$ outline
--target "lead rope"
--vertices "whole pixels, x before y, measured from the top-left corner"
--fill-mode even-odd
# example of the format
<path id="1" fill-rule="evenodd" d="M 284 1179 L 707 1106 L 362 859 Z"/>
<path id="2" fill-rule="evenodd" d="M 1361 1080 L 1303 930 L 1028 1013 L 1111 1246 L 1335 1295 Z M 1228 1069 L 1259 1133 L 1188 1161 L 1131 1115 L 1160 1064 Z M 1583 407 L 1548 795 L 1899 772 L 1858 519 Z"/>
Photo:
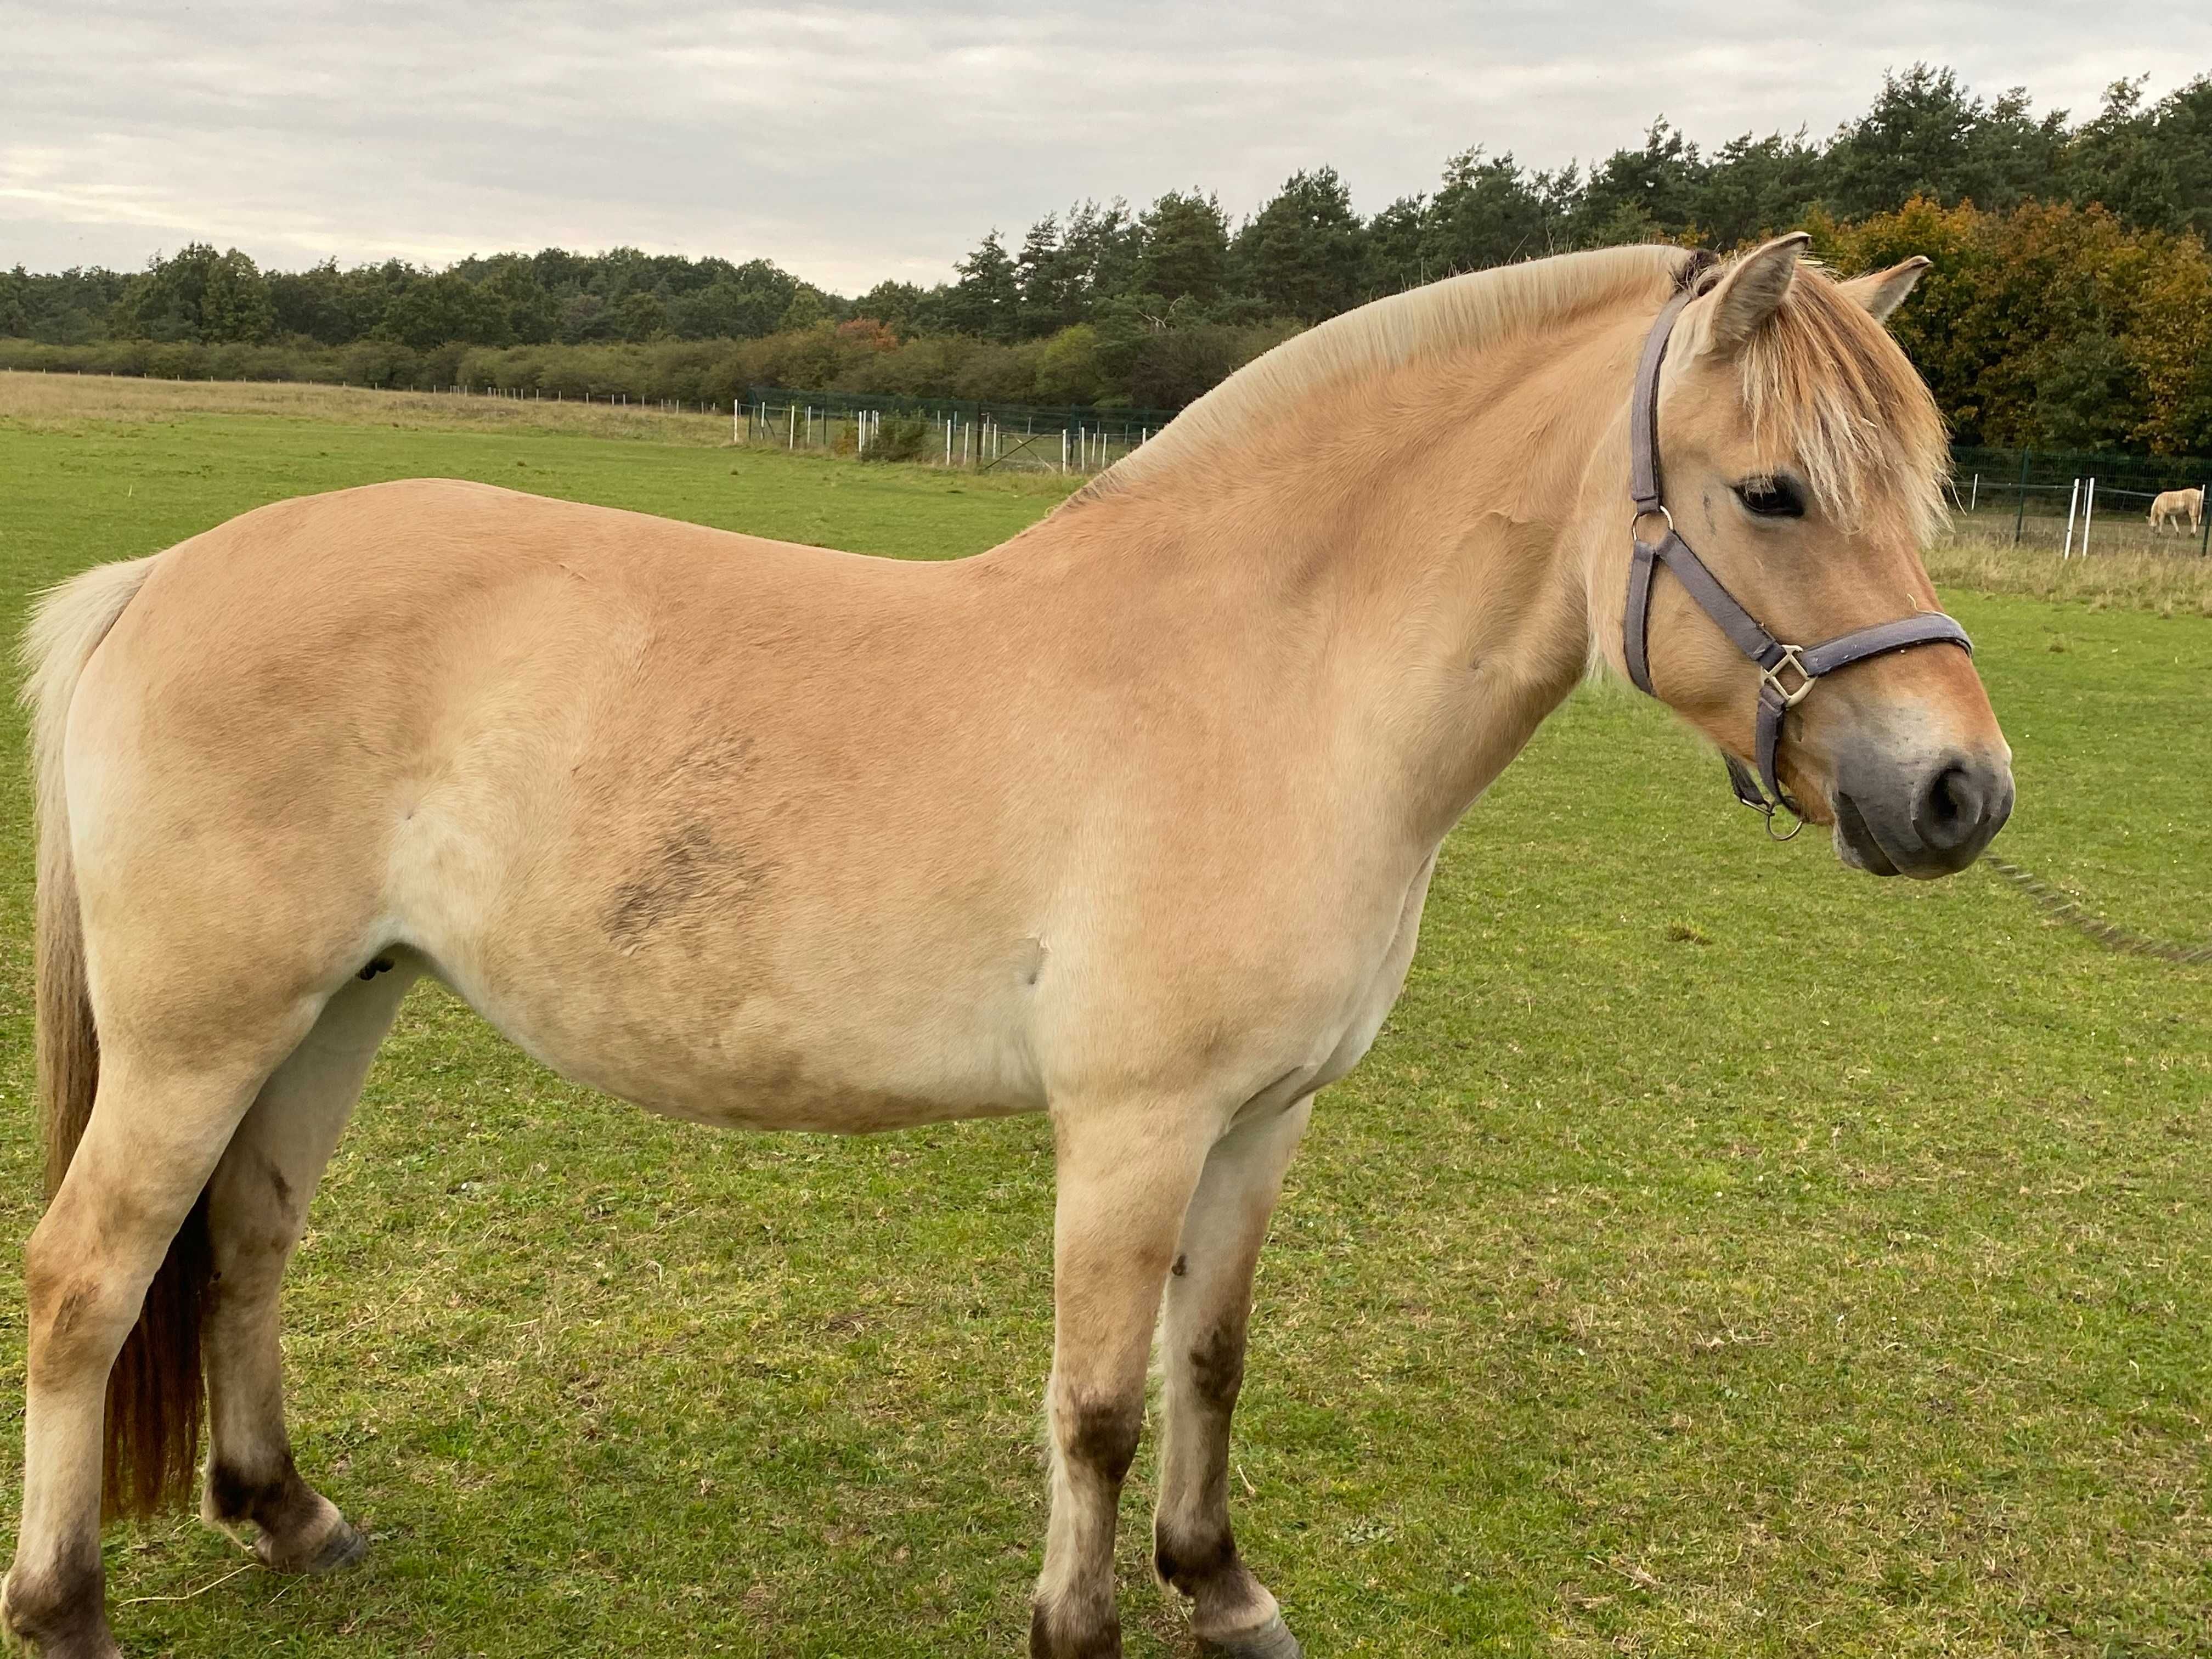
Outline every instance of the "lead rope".
<path id="1" fill-rule="evenodd" d="M 1980 860 L 2026 895 L 2047 915 L 2117 953 L 2138 956 L 2186 966 L 2212 963 L 2212 945 L 2187 946 L 2151 938 L 2099 917 L 2030 872 L 1990 853 L 1984 853 Z"/>

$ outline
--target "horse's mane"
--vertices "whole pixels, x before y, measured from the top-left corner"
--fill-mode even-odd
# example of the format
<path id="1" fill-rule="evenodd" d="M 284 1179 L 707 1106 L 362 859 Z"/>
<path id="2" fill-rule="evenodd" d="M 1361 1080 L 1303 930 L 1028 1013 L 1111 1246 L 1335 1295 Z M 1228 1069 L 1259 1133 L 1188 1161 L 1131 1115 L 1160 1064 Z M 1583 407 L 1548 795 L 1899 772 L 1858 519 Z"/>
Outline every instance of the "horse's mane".
<path id="1" fill-rule="evenodd" d="M 1371 302 L 1319 324 L 1249 362 L 1182 411 L 1162 432 L 1072 497 L 1071 506 L 1139 485 L 1198 455 L 1250 441 L 1254 428 L 1299 397 L 1351 380 L 1385 373 L 1429 352 L 1480 346 L 1575 312 L 1646 301 L 1654 312 L 1676 285 L 1693 281 L 1708 291 L 1727 267 L 1670 246 L 1639 245 L 1561 255 L 1452 277 Z M 1941 485 L 1949 464 L 1943 422 L 1921 380 L 1885 330 L 1819 265 L 1805 261 L 1775 316 L 1741 355 L 1742 392 L 1757 443 L 1806 470 L 1808 483 L 1845 524 L 1856 524 L 1876 495 L 1880 479 L 1902 479 L 1914 531 L 1924 539 L 1942 516 Z"/>
<path id="2" fill-rule="evenodd" d="M 1656 309 L 1686 258 L 1680 249 L 1657 246 L 1632 246 L 1534 260 L 1455 276 L 1370 302 L 1315 325 L 1250 362 L 1182 410 L 1160 433 L 1079 493 L 1078 501 L 1141 482 L 1200 452 L 1248 440 L 1253 427 L 1293 399 L 1332 384 L 1387 372 L 1428 351 L 1484 344 L 1582 307 L 1649 289 Z"/>

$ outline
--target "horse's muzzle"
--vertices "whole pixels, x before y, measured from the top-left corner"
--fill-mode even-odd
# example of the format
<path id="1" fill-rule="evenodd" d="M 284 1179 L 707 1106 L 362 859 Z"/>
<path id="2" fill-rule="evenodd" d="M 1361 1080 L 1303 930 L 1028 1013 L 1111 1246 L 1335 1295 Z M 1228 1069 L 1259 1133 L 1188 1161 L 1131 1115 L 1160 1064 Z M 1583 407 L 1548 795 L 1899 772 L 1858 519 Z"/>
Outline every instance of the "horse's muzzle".
<path id="1" fill-rule="evenodd" d="M 1944 755 L 1900 776 L 1893 769 L 1841 769 L 1833 795 L 1836 850 L 1845 864 L 1879 876 L 1906 875 L 1929 879 L 1964 870 L 1989 844 L 2008 817 L 2015 797 L 2008 757 L 1960 752 Z"/>

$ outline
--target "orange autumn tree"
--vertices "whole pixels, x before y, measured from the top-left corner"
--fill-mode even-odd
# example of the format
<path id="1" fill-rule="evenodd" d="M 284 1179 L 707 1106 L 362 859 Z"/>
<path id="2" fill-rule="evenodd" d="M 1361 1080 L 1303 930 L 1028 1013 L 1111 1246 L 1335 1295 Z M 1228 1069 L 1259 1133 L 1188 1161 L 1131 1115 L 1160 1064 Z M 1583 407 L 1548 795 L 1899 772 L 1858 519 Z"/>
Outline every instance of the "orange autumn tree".
<path id="1" fill-rule="evenodd" d="M 2195 234 L 2130 229 L 2102 208 L 2028 203 L 2002 215 L 1916 198 L 1899 210 L 1844 224 L 1815 211 L 1807 222 L 1820 254 L 1844 272 L 1879 268 L 1919 252 L 1936 264 L 1893 325 L 1962 442 L 2062 447 L 2145 447 L 2155 453 L 2203 453 L 2212 446 L 2212 262 Z"/>

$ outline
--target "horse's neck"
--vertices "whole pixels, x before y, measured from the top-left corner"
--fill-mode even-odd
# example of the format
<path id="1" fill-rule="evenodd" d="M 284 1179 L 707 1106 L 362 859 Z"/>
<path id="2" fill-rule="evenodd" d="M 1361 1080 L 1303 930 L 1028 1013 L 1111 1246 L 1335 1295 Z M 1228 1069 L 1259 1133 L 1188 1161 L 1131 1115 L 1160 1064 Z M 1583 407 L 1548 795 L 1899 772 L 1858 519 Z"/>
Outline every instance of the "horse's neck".
<path id="1" fill-rule="evenodd" d="M 1110 488 L 1049 521 L 1068 568 L 1101 587 L 1099 605 L 1141 604 L 1204 616 L 1222 677 L 1264 675 L 1273 697 L 1323 701 L 1412 839 L 1438 840 L 1577 683 L 1589 659 L 1589 612 L 1583 563 L 1585 473 L 1626 465 L 1617 430 L 1638 324 L 1629 317 L 1524 339 L 1474 359 L 1406 369 L 1359 390 L 1314 397 L 1284 412 L 1242 450 L 1226 444 L 1119 495 Z M 1206 650 L 1176 628 L 1187 672 L 1206 674 Z"/>

